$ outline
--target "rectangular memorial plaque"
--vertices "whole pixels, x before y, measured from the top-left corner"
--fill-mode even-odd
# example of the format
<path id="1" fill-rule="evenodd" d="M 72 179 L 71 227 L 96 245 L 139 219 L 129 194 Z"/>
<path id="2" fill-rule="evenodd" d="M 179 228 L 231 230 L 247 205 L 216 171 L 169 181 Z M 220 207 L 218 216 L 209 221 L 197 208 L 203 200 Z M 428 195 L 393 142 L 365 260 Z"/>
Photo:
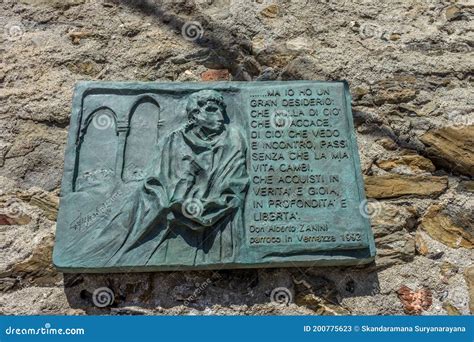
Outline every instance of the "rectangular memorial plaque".
<path id="1" fill-rule="evenodd" d="M 369 222 L 362 209 L 365 199 L 347 84 L 343 82 L 293 81 L 289 82 L 156 83 L 122 83 L 84 82 L 76 86 L 68 141 L 53 262 L 62 271 L 108 272 L 296 266 L 347 265 L 370 262 L 376 253 Z"/>

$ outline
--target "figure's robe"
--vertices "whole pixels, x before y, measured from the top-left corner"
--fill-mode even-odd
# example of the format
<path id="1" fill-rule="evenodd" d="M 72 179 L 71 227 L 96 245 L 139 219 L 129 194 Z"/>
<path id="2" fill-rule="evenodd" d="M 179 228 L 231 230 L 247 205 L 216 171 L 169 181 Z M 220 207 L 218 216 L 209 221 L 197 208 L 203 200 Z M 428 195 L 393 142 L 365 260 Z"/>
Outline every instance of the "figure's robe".
<path id="1" fill-rule="evenodd" d="M 196 136 L 192 130 L 181 129 L 172 133 L 164 139 L 157 154 L 157 160 L 152 176 L 146 179 L 138 189 L 122 188 L 123 195 L 116 200 L 121 204 L 113 204 L 106 223 L 102 220 L 85 230 L 82 238 L 71 242 L 70 248 L 78 251 L 65 261 L 86 266 L 92 265 L 99 267 L 158 265 L 190 266 L 200 264 L 234 263 L 243 235 L 242 213 L 245 195 L 248 185 L 248 176 L 246 168 L 246 145 L 239 131 L 231 127 L 227 127 L 221 134 L 208 140 L 204 140 Z M 74 248 L 73 244 L 79 244 L 81 248 Z"/>

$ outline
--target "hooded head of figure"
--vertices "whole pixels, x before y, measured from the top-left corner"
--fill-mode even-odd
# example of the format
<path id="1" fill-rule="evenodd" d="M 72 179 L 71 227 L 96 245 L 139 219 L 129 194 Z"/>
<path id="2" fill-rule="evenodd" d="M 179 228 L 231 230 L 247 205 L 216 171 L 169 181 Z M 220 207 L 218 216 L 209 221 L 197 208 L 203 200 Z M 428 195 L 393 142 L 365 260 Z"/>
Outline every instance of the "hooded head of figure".
<path id="1" fill-rule="evenodd" d="M 225 128 L 225 126 L 229 121 L 226 111 L 226 105 L 223 97 L 219 92 L 212 90 L 203 90 L 194 93 L 189 96 L 186 110 L 188 117 L 188 123 L 187 128 L 190 129 L 196 127 L 198 127 L 207 132 L 212 133 L 221 133 Z"/>

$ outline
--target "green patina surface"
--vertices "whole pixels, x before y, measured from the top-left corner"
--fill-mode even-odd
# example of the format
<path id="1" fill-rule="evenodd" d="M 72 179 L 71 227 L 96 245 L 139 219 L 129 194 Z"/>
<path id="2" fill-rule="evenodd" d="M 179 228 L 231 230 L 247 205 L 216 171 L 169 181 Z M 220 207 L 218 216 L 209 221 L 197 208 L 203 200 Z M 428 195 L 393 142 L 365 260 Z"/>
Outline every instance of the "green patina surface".
<path id="1" fill-rule="evenodd" d="M 294 81 L 288 82 L 152 83 L 84 82 L 77 85 L 73 102 L 53 262 L 60 270 L 74 272 L 113 272 L 296 266 L 348 265 L 370 262 L 376 254 L 367 211 L 353 124 L 348 85 L 343 82 Z"/>

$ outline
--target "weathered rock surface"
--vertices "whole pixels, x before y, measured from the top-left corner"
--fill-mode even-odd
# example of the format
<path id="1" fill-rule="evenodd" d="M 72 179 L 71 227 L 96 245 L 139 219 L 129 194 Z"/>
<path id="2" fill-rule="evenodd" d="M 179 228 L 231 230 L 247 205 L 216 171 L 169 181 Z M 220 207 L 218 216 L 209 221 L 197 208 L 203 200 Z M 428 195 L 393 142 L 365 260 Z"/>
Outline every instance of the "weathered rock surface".
<path id="1" fill-rule="evenodd" d="M 422 219 L 420 227 L 425 231 L 433 238 L 453 248 L 458 248 L 460 247 L 472 249 L 474 248 L 474 233 L 472 220 L 467 219 L 460 223 L 463 225 L 456 224 L 453 219 L 443 212 L 443 207 L 439 205 L 433 205 L 428 210 Z"/>
<path id="2" fill-rule="evenodd" d="M 23 202 L 15 197 L 9 196 L 2 196 L 0 199 L 0 225 L 23 225 L 27 224 L 31 222 L 31 217 L 25 209 L 24 211 L 24 206 Z"/>
<path id="3" fill-rule="evenodd" d="M 474 266 L 465 269 L 465 278 L 468 286 L 469 300 L 469 306 L 471 314 L 474 314 Z"/>
<path id="4" fill-rule="evenodd" d="M 428 255 L 429 251 L 428 247 L 426 243 L 421 234 L 417 232 L 417 233 L 415 236 L 415 248 L 417 253 L 424 256 Z"/>
<path id="5" fill-rule="evenodd" d="M 0 66 L 0 288 L 0 314 L 226 314 L 230 315 L 281 314 L 404 314 L 422 310 L 422 314 L 467 314 L 473 309 L 472 252 L 471 206 L 473 165 L 472 45 L 469 41 L 471 19 L 469 2 L 444 0 L 411 2 L 369 1 L 313 1 L 309 7 L 307 0 L 130 1 L 126 0 L 12 0 L 0 2 L 2 59 Z M 50 257 L 73 87 L 77 80 L 196 81 L 217 79 L 247 81 L 283 79 L 348 80 L 353 96 L 353 109 L 358 142 L 368 195 L 380 200 L 372 218 L 378 253 L 375 264 L 363 267 L 187 272 L 88 275 L 84 274 L 61 275 L 52 269 Z M 111 306 L 99 310 L 92 302 L 93 292 L 100 287 L 110 287 L 115 297 Z M 203 37 L 195 40 L 184 39 L 182 26 L 189 21 L 200 22 Z M 270 296 L 277 287 L 292 298 L 288 304 L 275 302 Z M 404 285 L 410 289 L 404 292 L 415 305 L 407 312 L 398 292 Z M 423 289 L 432 293 L 432 303 L 428 308 L 426 296 L 414 295 Z M 441 211 L 426 211 L 433 204 L 443 206 Z M 6 206 L 7 200 L 19 205 Z"/>
<path id="6" fill-rule="evenodd" d="M 421 141 L 429 147 L 426 150 L 433 160 L 444 168 L 470 176 L 474 176 L 474 126 L 473 125 L 462 128 L 455 128 L 449 127 L 430 131 L 420 137 Z"/>
<path id="7" fill-rule="evenodd" d="M 382 268 L 404 263 L 414 260 L 415 254 L 415 240 L 409 233 L 416 221 L 414 212 L 406 208 L 388 204 L 380 204 L 379 210 L 376 210 L 371 218 L 377 251 L 376 264 L 377 268 Z"/>
<path id="8" fill-rule="evenodd" d="M 457 308 L 455 306 L 448 302 L 444 302 L 443 304 L 443 308 L 447 313 L 448 315 L 455 316 L 461 315 L 461 314 Z"/>
<path id="9" fill-rule="evenodd" d="M 33 284 L 40 286 L 49 286 L 57 284 L 61 280 L 61 276 L 52 265 L 52 253 L 54 241 L 54 237 L 51 233 L 40 240 L 30 256 L 25 260 L 15 264 L 0 275 L 0 277 L 4 277 L 22 279 L 22 286 Z"/>
<path id="10" fill-rule="evenodd" d="M 376 165 L 383 170 L 395 172 L 403 174 L 420 173 L 431 172 L 435 171 L 435 167 L 430 160 L 416 154 L 409 154 L 389 159 L 385 159 L 376 161 Z"/>
<path id="11" fill-rule="evenodd" d="M 389 175 L 365 176 L 365 185 L 367 197 L 382 199 L 392 198 L 404 196 L 438 196 L 446 190 L 448 185 L 448 181 L 447 177 L 423 176 L 407 176 L 391 174 Z"/>
<path id="12" fill-rule="evenodd" d="M 59 207 L 59 197 L 49 193 L 39 193 L 31 196 L 30 204 L 39 208 L 43 210 L 45 217 L 52 221 L 56 220 Z"/>

